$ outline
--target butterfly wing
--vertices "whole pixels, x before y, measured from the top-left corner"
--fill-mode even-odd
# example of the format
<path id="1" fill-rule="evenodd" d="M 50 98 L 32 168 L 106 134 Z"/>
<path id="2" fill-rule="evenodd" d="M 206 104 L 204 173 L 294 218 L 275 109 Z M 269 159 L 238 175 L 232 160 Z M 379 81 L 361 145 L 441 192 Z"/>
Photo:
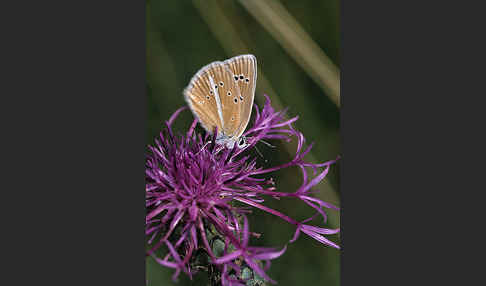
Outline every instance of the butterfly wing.
<path id="1" fill-rule="evenodd" d="M 256 57 L 252 55 L 240 55 L 224 61 L 224 63 L 229 69 L 233 75 L 233 80 L 236 84 L 241 94 L 238 98 L 238 105 L 240 105 L 240 115 L 241 121 L 235 132 L 234 136 L 239 137 L 243 134 L 248 124 L 250 118 L 253 105 L 256 84 L 257 76 L 257 64 Z"/>
<path id="2" fill-rule="evenodd" d="M 188 86 L 184 91 L 185 98 L 193 112 L 199 120 L 201 124 L 208 132 L 212 133 L 215 127 L 225 135 L 232 137 L 237 129 L 240 125 L 240 121 L 241 106 L 234 103 L 233 98 L 237 97 L 241 94 L 236 84 L 233 79 L 233 74 L 223 62 L 214 62 L 199 70 L 191 80 Z"/>
<path id="3" fill-rule="evenodd" d="M 191 110 L 198 119 L 205 130 L 212 133 L 216 127 L 221 131 L 222 123 L 218 115 L 217 105 L 214 93 L 210 83 L 208 70 L 217 65 L 221 65 L 221 62 L 214 62 L 200 69 L 192 78 L 189 84 L 185 89 L 183 93 L 186 101 L 188 104 Z"/>

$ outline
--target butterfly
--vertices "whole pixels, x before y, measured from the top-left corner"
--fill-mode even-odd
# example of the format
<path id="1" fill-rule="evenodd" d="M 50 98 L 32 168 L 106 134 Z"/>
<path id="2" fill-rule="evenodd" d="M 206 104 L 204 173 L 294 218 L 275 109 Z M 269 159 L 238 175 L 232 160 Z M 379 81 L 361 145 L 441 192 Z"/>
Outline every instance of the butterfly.
<path id="1" fill-rule="evenodd" d="M 254 98 L 257 76 L 257 62 L 255 56 L 249 54 L 234 57 L 223 61 L 216 61 L 209 64 L 200 69 L 192 78 L 190 82 L 183 92 L 185 99 L 194 115 L 206 131 L 212 134 L 217 127 L 218 132 L 216 143 L 226 146 L 228 148 L 233 148 L 236 143 L 239 148 L 244 148 L 246 145 L 246 138 L 242 135 L 248 124 L 251 114 Z"/>

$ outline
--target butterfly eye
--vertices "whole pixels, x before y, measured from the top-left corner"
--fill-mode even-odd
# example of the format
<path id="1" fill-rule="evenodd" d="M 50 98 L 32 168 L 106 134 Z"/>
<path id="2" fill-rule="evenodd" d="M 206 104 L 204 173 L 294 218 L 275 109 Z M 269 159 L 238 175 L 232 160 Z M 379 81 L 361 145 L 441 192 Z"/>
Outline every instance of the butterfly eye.
<path id="1" fill-rule="evenodd" d="M 213 94 L 213 91 L 210 91 L 210 94 Z"/>
<path id="2" fill-rule="evenodd" d="M 249 80 L 247 77 L 245 80 L 248 84 Z"/>
<path id="3" fill-rule="evenodd" d="M 245 78 L 243 77 L 245 76 L 241 75 L 238 77 L 242 80 Z"/>
<path id="4" fill-rule="evenodd" d="M 235 81 L 238 81 L 238 76 L 234 76 Z"/>
<path id="5" fill-rule="evenodd" d="M 206 97 L 209 101 L 210 97 L 210 96 L 206 96 Z"/>
<path id="6" fill-rule="evenodd" d="M 241 96 L 240 95 L 240 100 L 243 101 L 243 97 Z"/>
<path id="7" fill-rule="evenodd" d="M 236 97 L 234 98 L 234 102 L 236 105 L 238 101 Z"/>
<path id="8" fill-rule="evenodd" d="M 222 82 L 220 82 L 220 86 L 224 86 L 224 83 Z"/>
<path id="9" fill-rule="evenodd" d="M 219 88 L 218 87 L 218 85 L 215 85 L 215 89 Z"/>
<path id="10" fill-rule="evenodd" d="M 227 96 L 231 96 L 231 92 L 229 91 L 228 90 Z"/>
<path id="11" fill-rule="evenodd" d="M 234 117 L 231 117 L 231 121 L 234 121 Z"/>

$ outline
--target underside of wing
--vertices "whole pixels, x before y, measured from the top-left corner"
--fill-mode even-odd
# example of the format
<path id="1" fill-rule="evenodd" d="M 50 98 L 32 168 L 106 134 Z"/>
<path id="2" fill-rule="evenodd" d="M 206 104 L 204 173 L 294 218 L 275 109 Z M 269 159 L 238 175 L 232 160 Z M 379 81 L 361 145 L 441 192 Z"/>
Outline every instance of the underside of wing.
<path id="1" fill-rule="evenodd" d="M 209 69 L 216 65 L 221 65 L 221 62 L 214 62 L 200 69 L 192 78 L 189 84 L 185 89 L 183 93 L 186 100 L 190 108 L 201 124 L 206 131 L 212 133 L 216 127 L 217 127 L 220 132 L 223 124 L 217 116 L 218 112 L 213 89 L 210 85 L 208 77 L 208 69 Z"/>
<path id="2" fill-rule="evenodd" d="M 240 115 L 242 119 L 239 126 L 237 128 L 237 134 L 234 136 L 239 137 L 244 132 L 249 121 L 253 105 L 256 84 L 257 76 L 257 62 L 255 56 L 251 55 L 241 55 L 224 61 L 224 64 L 228 67 L 232 74 L 233 80 L 236 84 L 241 94 L 238 99 L 241 106 L 241 113 Z"/>
<path id="3" fill-rule="evenodd" d="M 240 121 L 240 108 L 236 103 L 229 104 L 228 97 L 238 96 L 240 93 L 237 86 L 232 80 L 232 72 L 221 62 L 214 62 L 200 69 L 191 80 L 188 86 L 184 91 L 185 98 L 193 112 L 197 117 L 202 126 L 211 134 L 217 126 L 219 131 L 228 136 L 232 136 Z"/>

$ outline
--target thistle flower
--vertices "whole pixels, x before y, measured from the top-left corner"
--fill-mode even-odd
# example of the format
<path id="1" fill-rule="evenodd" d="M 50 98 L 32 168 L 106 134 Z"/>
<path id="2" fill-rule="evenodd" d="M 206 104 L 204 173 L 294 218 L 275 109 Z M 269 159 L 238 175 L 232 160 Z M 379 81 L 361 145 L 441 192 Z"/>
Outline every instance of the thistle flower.
<path id="1" fill-rule="evenodd" d="M 242 262 L 265 280 L 275 283 L 265 272 L 272 260 L 285 253 L 286 245 L 280 250 L 269 248 L 249 246 L 249 237 L 259 235 L 250 231 L 247 216 L 251 208 L 257 208 L 282 219 L 295 226 L 295 234 L 289 242 L 293 242 L 303 233 L 326 245 L 340 249 L 338 245 L 328 239 L 324 236 L 337 233 L 340 229 L 329 229 L 306 224 L 319 214 L 325 223 L 327 218 L 323 208 L 338 210 L 335 206 L 310 195 L 311 188 L 320 182 L 327 174 L 330 167 L 338 159 L 319 164 L 313 164 L 303 161 L 304 156 L 312 149 L 312 144 L 304 149 L 305 137 L 290 125 L 299 118 L 284 119 L 285 111 L 276 112 L 271 106 L 269 98 L 265 95 L 266 101 L 262 110 L 255 105 L 255 117 L 253 125 L 243 135 L 248 138 L 246 146 L 241 149 L 235 145 L 232 149 L 216 144 L 217 131 L 212 136 L 207 133 L 204 137 L 194 132 L 198 120 L 194 121 L 185 135 L 175 136 L 171 127 L 172 123 L 186 107 L 178 109 L 166 123 L 166 127 L 154 146 L 148 146 L 151 152 L 146 161 L 146 234 L 150 248 L 147 252 L 161 265 L 175 269 L 174 281 L 182 271 L 191 277 L 198 269 L 193 264 L 196 251 L 202 250 L 208 255 L 210 265 L 219 271 L 222 285 L 245 285 L 245 278 L 242 278 Z M 289 162 L 282 165 L 266 168 L 257 166 L 256 159 L 246 153 L 262 140 L 281 140 L 290 141 L 292 137 L 297 138 L 297 148 L 294 158 Z M 265 206 L 264 202 L 267 197 L 278 198 L 287 197 L 297 199 L 304 202 L 316 211 L 315 215 L 303 221 L 299 222 L 283 213 Z M 278 192 L 272 179 L 257 178 L 256 176 L 270 173 L 293 166 L 298 166 L 302 174 L 302 184 L 295 192 Z M 209 240 L 216 234 L 221 238 L 221 250 L 216 254 Z M 163 246 L 169 251 L 164 258 L 157 257 L 155 251 Z M 306 167 L 312 169 L 316 176 L 310 180 Z M 246 207 L 234 206 L 236 200 Z"/>

